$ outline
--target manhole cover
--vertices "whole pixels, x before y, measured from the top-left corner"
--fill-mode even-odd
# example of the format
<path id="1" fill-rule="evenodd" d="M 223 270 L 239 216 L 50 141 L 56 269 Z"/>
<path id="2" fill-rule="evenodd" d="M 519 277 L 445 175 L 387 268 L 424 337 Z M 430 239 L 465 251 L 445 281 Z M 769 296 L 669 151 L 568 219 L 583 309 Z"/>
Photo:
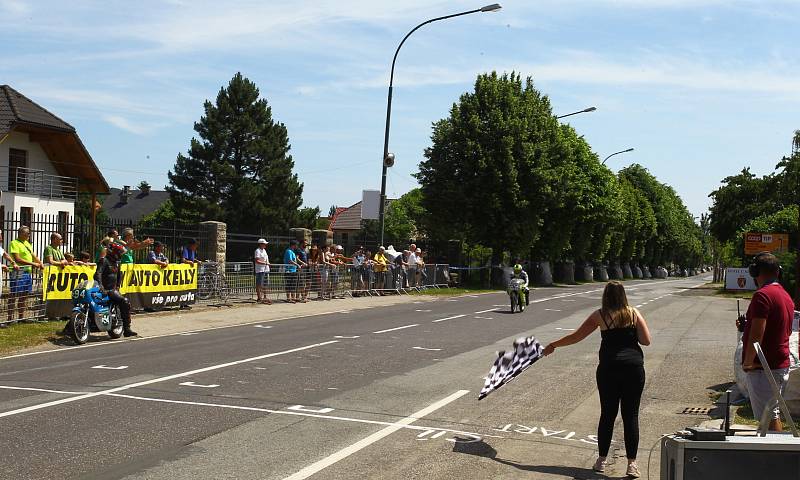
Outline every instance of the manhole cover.
<path id="1" fill-rule="evenodd" d="M 713 407 L 687 407 L 678 413 L 688 415 L 708 415 L 712 408 Z"/>

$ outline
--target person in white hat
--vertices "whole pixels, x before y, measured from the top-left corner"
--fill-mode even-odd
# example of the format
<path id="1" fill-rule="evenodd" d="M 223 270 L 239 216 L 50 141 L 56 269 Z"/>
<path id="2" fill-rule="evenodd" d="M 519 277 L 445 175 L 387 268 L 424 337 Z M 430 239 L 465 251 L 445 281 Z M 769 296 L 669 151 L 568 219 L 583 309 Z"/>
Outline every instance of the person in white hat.
<path id="1" fill-rule="evenodd" d="M 268 289 L 268 280 L 270 268 L 269 257 L 266 249 L 269 243 L 266 239 L 262 238 L 258 240 L 258 247 L 255 251 L 254 256 L 255 286 L 257 297 L 257 303 L 272 304 L 271 300 L 267 297 Z"/>

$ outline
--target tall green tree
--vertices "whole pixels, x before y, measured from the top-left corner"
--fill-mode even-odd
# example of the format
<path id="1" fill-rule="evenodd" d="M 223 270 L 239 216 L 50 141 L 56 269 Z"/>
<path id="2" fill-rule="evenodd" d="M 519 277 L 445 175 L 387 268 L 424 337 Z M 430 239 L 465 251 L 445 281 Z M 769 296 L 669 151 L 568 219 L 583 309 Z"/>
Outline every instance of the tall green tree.
<path id="1" fill-rule="evenodd" d="M 776 197 L 776 180 L 774 175 L 768 175 L 760 178 L 750 172 L 750 168 L 745 168 L 738 174 L 724 178 L 721 186 L 709 195 L 713 202 L 710 211 L 711 231 L 714 236 L 722 242 L 734 240 L 738 231 L 751 220 L 765 214 L 779 210 L 781 201 Z"/>
<path id="2" fill-rule="evenodd" d="M 496 259 L 503 250 L 526 255 L 539 237 L 547 202 L 556 195 L 553 186 L 559 174 L 549 167 L 558 134 L 557 122 L 552 114 L 549 99 L 534 88 L 532 80 L 528 78 L 524 81 L 515 73 L 500 75 L 494 72 L 478 76 L 473 92 L 465 93 L 451 109 L 449 117 L 433 123 L 432 147 L 427 149 L 417 177 L 421 185 L 423 207 L 435 221 L 427 223 L 431 234 L 437 238 L 458 239 L 492 248 Z"/>
<path id="3" fill-rule="evenodd" d="M 424 214 L 424 209 L 422 205 L 422 192 L 419 188 L 415 188 L 390 203 L 387 207 L 385 221 L 385 234 L 386 238 L 398 240 L 405 240 L 416 239 L 423 235 L 422 226 L 422 218 Z"/>
<path id="4" fill-rule="evenodd" d="M 305 207 L 299 210 L 297 216 L 296 225 L 301 228 L 306 228 L 312 230 L 318 228 L 321 212 L 319 206 L 315 207 Z"/>
<path id="5" fill-rule="evenodd" d="M 194 126 L 198 138 L 192 138 L 187 155 L 179 154 L 174 167 L 168 174 L 170 185 L 167 186 L 177 217 L 187 221 L 218 220 L 226 222 L 232 230 L 253 225 L 268 231 L 286 231 L 296 219 L 298 209 L 302 202 L 302 186 L 293 170 L 294 166 L 286 126 L 273 120 L 271 109 L 265 99 L 259 98 L 260 92 L 254 83 L 237 73 L 225 88 L 220 89 L 215 102 L 205 101 L 204 114 Z"/>

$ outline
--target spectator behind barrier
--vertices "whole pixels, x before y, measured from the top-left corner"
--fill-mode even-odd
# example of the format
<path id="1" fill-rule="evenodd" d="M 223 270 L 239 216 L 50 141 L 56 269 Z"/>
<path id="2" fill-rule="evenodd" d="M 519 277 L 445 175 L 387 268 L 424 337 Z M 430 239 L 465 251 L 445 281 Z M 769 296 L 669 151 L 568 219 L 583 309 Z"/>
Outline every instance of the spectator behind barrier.
<path id="1" fill-rule="evenodd" d="M 266 249 L 269 243 L 266 239 L 262 238 L 258 240 L 258 246 L 254 253 L 255 288 L 257 296 L 257 303 L 270 304 L 272 303 L 267 296 L 269 279 L 270 265 L 269 256 Z"/>
<path id="2" fill-rule="evenodd" d="M 50 237 L 50 244 L 45 248 L 43 256 L 45 263 L 55 266 L 63 267 L 69 264 L 69 263 L 66 259 L 64 254 L 60 248 L 63 242 L 61 234 L 57 232 L 53 232 Z"/>
<path id="3" fill-rule="evenodd" d="M 195 264 L 200 262 L 197 253 L 198 243 L 196 239 L 190 238 L 185 246 L 181 249 L 181 263 L 188 264 Z"/>
<path id="4" fill-rule="evenodd" d="M 166 268 L 169 264 L 167 256 L 163 253 L 163 244 L 158 241 L 154 241 L 152 250 L 148 254 L 148 263 L 158 265 L 162 268 Z"/>
<path id="5" fill-rule="evenodd" d="M 147 238 L 141 241 L 136 240 L 134 234 L 134 228 L 126 227 L 122 233 L 122 239 L 115 242 L 120 244 L 126 248 L 124 253 L 120 259 L 120 264 L 131 264 L 135 263 L 134 256 L 134 250 L 138 250 L 146 248 L 154 243 L 153 238 Z"/>
<path id="6" fill-rule="evenodd" d="M 383 295 L 382 290 L 384 289 L 386 277 L 388 269 L 388 260 L 386 256 L 386 247 L 380 246 L 373 259 L 373 269 L 375 276 L 375 285 L 379 295 Z"/>
<path id="7" fill-rule="evenodd" d="M 43 269 L 42 261 L 34 254 L 32 245 L 29 241 L 32 232 L 28 226 L 21 226 L 18 231 L 18 238 L 12 241 L 9 245 L 9 252 L 13 258 L 15 263 L 21 266 L 21 269 L 12 272 L 10 286 L 10 298 L 8 306 L 8 321 L 13 320 L 14 306 L 16 302 L 17 314 L 17 319 L 23 319 L 27 308 L 28 298 L 32 297 L 33 284 L 32 269 Z"/>
<path id="8" fill-rule="evenodd" d="M 14 271 L 18 271 L 20 268 L 14 260 L 2 247 L 3 236 L 2 233 L 2 229 L 0 229 L 0 256 L 8 262 L 11 266 Z M 8 266 L 4 264 L 0 264 L 0 295 L 2 295 L 3 285 L 3 274 L 9 270 Z"/>

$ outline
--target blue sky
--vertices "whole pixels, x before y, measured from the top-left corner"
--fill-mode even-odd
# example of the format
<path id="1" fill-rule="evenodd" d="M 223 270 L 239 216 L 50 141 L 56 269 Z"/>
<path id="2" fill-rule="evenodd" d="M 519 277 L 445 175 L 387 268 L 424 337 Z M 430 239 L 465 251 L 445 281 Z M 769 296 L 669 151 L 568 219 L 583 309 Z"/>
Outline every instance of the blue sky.
<path id="1" fill-rule="evenodd" d="M 0 78 L 74 125 L 112 187 L 146 181 L 161 189 L 178 153 L 186 151 L 205 99 L 212 99 L 238 70 L 255 82 L 272 107 L 274 117 L 287 125 L 297 171 L 304 185 L 304 204 L 327 210 L 331 204 L 346 206 L 360 200 L 362 189 L 379 189 L 386 93 L 391 55 L 406 31 L 427 18 L 480 7 L 483 2 L 422 0 L 385 1 L 353 0 L 204 2 L 187 0 L 124 2 L 0 0 L 2 55 Z M 647 167 L 662 181 L 673 186 L 695 216 L 708 209 L 708 194 L 722 178 L 748 165 L 758 174 L 768 173 L 790 149 L 793 131 L 800 128 L 800 28 L 800 0 L 505 0 L 501 12 L 470 15 L 423 27 L 408 40 L 397 61 L 390 147 L 398 159 L 389 176 L 388 195 L 397 197 L 416 185 L 412 175 L 430 142 L 431 122 L 444 117 L 460 94 L 471 89 L 477 73 L 514 70 L 532 78 L 540 90 L 549 95 L 557 115 L 596 105 L 597 112 L 567 118 L 601 156 L 633 146 L 636 151 L 608 160 L 615 170 L 635 161 Z"/>

